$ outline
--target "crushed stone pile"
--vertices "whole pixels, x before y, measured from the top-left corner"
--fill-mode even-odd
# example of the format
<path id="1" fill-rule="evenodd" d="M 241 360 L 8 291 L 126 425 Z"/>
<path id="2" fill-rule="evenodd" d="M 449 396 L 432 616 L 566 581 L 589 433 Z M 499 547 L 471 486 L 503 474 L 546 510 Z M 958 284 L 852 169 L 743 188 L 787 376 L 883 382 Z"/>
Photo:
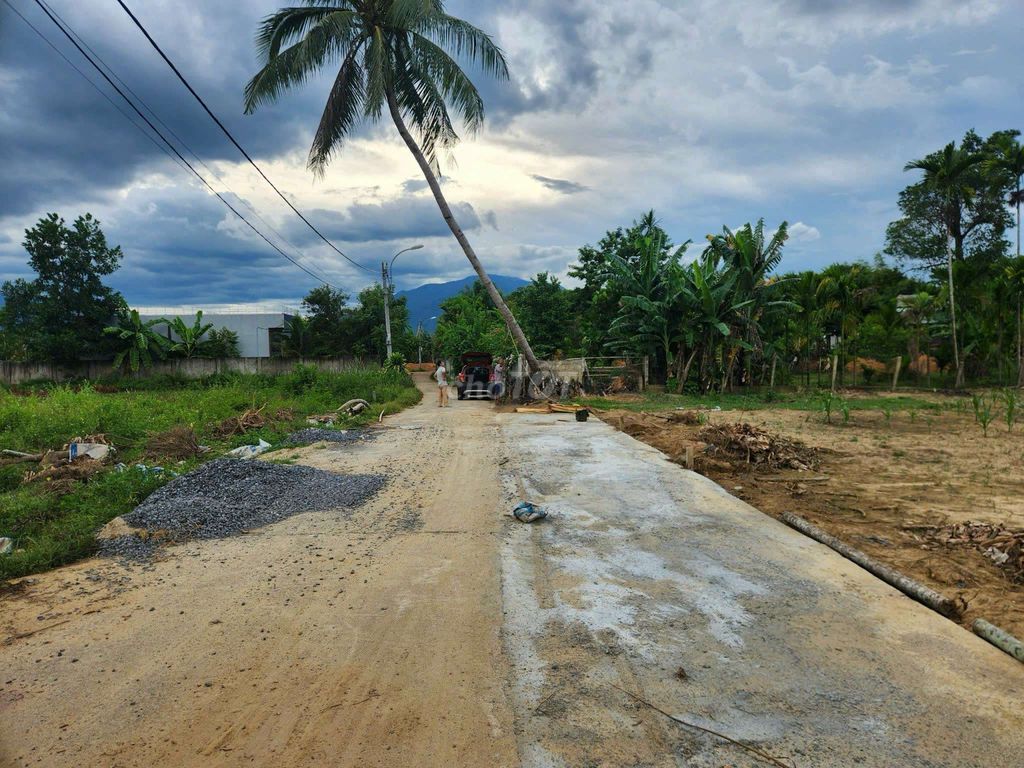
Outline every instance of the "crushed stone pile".
<path id="1" fill-rule="evenodd" d="M 773 469 L 786 468 L 805 471 L 816 468 L 818 463 L 816 451 L 802 443 L 772 434 L 768 431 L 748 423 L 736 423 L 720 425 L 706 425 L 698 431 L 699 439 L 707 444 L 706 452 L 713 455 L 724 453 L 734 460 L 738 460 L 748 464 Z"/>
<path id="2" fill-rule="evenodd" d="M 298 513 L 356 507 L 371 498 L 385 483 L 382 475 L 342 475 L 303 466 L 287 466 L 252 460 L 218 458 L 174 480 L 153 493 L 133 511 L 123 516 L 123 521 L 134 530 L 130 535 L 118 536 L 100 542 L 100 553 L 112 556 L 143 559 L 153 553 L 154 541 L 180 542 L 189 540 L 221 538 L 276 522 Z"/>
<path id="3" fill-rule="evenodd" d="M 288 435 L 284 442 L 291 445 L 309 444 L 323 441 L 341 443 L 353 442 L 368 439 L 372 433 L 362 430 L 340 430 L 312 427 L 299 430 Z"/>

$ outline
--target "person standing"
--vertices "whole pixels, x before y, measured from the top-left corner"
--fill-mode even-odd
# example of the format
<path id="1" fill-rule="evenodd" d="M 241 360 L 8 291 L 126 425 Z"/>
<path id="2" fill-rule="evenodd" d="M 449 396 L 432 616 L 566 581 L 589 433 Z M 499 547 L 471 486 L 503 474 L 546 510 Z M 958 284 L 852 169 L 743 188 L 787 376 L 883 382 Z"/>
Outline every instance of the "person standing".
<path id="1" fill-rule="evenodd" d="M 438 407 L 446 407 L 448 404 L 448 394 L 447 371 L 442 360 L 436 361 L 436 368 L 434 376 L 438 384 Z"/>
<path id="2" fill-rule="evenodd" d="M 504 385 L 505 369 L 502 358 L 498 358 L 495 363 L 493 370 L 493 379 L 492 398 L 497 399 L 502 396 L 504 389 Z"/>

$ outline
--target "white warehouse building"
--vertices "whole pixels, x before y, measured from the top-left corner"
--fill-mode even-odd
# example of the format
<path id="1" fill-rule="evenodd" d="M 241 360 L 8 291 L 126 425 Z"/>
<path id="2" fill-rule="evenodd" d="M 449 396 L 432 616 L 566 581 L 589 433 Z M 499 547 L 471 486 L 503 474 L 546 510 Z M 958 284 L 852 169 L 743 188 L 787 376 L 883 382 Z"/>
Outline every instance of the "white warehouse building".
<path id="1" fill-rule="evenodd" d="M 263 358 L 280 356 L 281 337 L 287 321 L 298 313 L 296 309 L 284 308 L 279 311 L 268 311 L 262 308 L 250 310 L 216 308 L 209 311 L 203 309 L 202 325 L 212 324 L 213 329 L 228 328 L 238 335 L 240 357 Z M 162 318 L 172 320 L 177 317 L 190 327 L 194 323 L 197 311 L 201 309 L 180 307 L 168 308 L 147 307 L 138 309 L 143 321 Z M 174 340 L 178 339 L 166 325 L 158 324 L 153 330 Z"/>

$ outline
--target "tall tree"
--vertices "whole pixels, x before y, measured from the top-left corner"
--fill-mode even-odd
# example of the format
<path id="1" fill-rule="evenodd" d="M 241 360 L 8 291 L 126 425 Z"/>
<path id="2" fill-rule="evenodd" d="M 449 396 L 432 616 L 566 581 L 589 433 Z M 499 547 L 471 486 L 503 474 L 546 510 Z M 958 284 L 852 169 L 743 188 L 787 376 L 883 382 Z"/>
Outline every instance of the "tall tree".
<path id="1" fill-rule="evenodd" d="M 86 357 L 100 357 L 113 352 L 112 341 L 104 335 L 104 330 L 124 306 L 122 297 L 103 283 L 102 278 L 116 271 L 122 256 L 121 248 L 109 247 L 99 222 L 88 213 L 77 218 L 70 228 L 56 212 L 42 217 L 33 228 L 26 230 L 23 245 L 30 256 L 29 264 L 38 275 L 31 282 L 22 279 L 2 284 L 4 307 L 2 318 L 3 329 L 10 335 L 23 341 L 30 359 L 70 363 Z"/>
<path id="2" fill-rule="evenodd" d="M 350 350 L 351 344 L 345 332 L 347 294 L 325 285 L 313 289 L 302 301 L 302 307 L 310 322 L 313 353 L 317 355 L 338 355 Z"/>
<path id="3" fill-rule="evenodd" d="M 263 104 L 275 101 L 283 91 L 301 84 L 320 69 L 341 61 L 310 151 L 309 166 L 320 174 L 353 131 L 360 117 L 376 122 L 386 109 L 430 187 L 442 215 L 534 372 L 541 368 L 522 329 L 488 275 L 449 206 L 438 180 L 437 152 L 450 150 L 459 140 L 448 109 L 454 111 L 472 134 L 484 121 L 484 100 L 456 60 L 479 65 L 483 72 L 505 81 L 509 75 L 503 54 L 488 35 L 475 26 L 445 13 L 443 0 L 305 0 L 296 7 L 284 8 L 264 19 L 257 36 L 258 53 L 266 63 L 245 88 L 245 107 L 248 114 Z"/>
<path id="4" fill-rule="evenodd" d="M 518 288 L 509 295 L 508 302 L 522 320 L 524 330 L 531 340 L 537 354 L 546 357 L 573 351 L 576 343 L 572 338 L 575 325 L 570 306 L 571 296 L 562 286 L 557 278 L 545 271 L 536 275 L 528 285 Z"/>
<path id="5" fill-rule="evenodd" d="M 956 305 L 954 285 L 954 258 L 963 259 L 963 217 L 965 208 L 970 209 L 975 199 L 975 188 L 971 185 L 970 172 L 985 161 L 985 155 L 958 147 L 952 141 L 940 152 L 921 159 L 912 161 L 905 166 L 905 171 L 916 170 L 923 171 L 925 188 L 935 194 L 939 201 L 939 216 L 945 230 L 951 334 L 956 370 L 955 387 L 962 387 L 964 374 L 957 333 Z"/>
<path id="6" fill-rule="evenodd" d="M 1022 180 L 1024 180 L 1024 144 L 1016 138 L 1019 132 L 1006 132 L 994 141 L 994 150 L 986 165 L 986 170 L 999 174 L 1005 174 L 1013 180 L 1013 189 L 1007 201 L 1016 208 L 1016 255 L 1021 257 L 1021 207 L 1024 202 L 1024 191 L 1022 191 Z"/>

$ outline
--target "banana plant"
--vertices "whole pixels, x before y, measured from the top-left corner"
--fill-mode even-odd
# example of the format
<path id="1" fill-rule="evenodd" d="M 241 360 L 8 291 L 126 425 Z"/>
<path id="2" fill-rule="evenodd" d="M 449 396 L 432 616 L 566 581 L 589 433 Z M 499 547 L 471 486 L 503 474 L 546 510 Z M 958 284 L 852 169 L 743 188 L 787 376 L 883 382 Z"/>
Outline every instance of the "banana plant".
<path id="1" fill-rule="evenodd" d="M 128 312 L 121 312 L 118 319 L 118 324 L 104 328 L 104 333 L 116 337 L 124 343 L 124 348 L 116 354 L 113 364 L 114 369 L 128 368 L 134 374 L 140 367 L 148 367 L 152 365 L 154 355 L 162 359 L 166 357 L 166 353 L 171 344 L 169 340 L 152 329 L 156 326 L 167 323 L 167 319 L 159 318 L 143 321 L 137 311 L 133 309 Z"/>

